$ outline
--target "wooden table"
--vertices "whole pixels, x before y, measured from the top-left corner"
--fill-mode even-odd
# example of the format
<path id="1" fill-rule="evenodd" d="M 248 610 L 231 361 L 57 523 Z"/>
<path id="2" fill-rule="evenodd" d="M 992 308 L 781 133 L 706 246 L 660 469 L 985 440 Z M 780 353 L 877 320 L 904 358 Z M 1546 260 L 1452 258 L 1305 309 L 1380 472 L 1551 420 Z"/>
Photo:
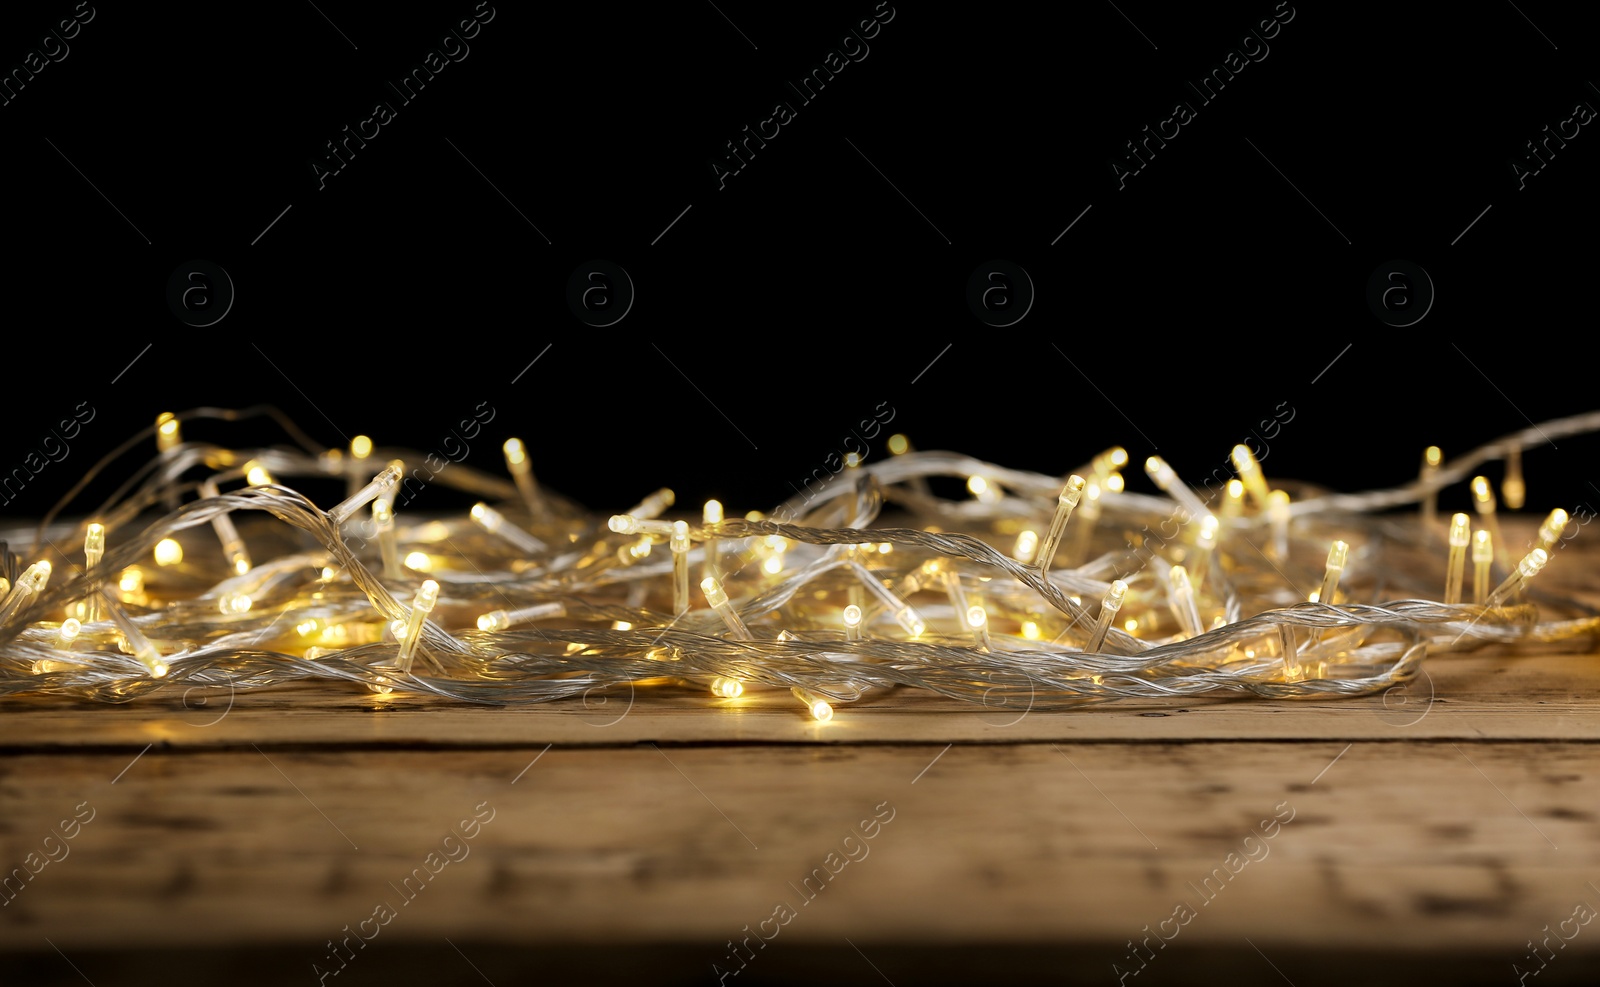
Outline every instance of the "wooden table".
<path id="1" fill-rule="evenodd" d="M 556 982 L 913 983 L 1515 983 L 1581 983 L 1600 979 L 1600 883 L 1599 661 L 1583 640 L 1557 648 L 1435 657 L 1406 694 L 1327 702 L 1176 701 L 1065 712 L 973 708 L 905 692 L 841 710 L 831 724 L 809 723 L 789 699 L 694 700 L 653 689 L 531 708 L 477 708 L 321 686 L 185 702 L 178 692 L 113 708 L 18 698 L 0 705 L 0 866 L 39 868 L 0 896 L 0 983 L 127 985 L 186 983 L 511 984 Z M 1574 554 L 1562 567 L 1581 583 L 1590 569 Z"/>

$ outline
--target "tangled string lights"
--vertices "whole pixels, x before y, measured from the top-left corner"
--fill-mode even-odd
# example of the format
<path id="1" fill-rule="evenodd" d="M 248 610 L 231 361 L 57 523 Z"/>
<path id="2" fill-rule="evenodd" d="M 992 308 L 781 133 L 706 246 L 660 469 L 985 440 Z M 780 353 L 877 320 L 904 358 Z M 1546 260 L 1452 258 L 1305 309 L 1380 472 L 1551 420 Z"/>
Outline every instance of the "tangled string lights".
<path id="1" fill-rule="evenodd" d="M 1447 462 L 1431 447 L 1416 483 L 1361 495 L 1272 488 L 1246 445 L 1233 449 L 1234 478 L 1208 504 L 1157 456 L 1144 465 L 1162 497 L 1124 490 L 1125 451 L 1112 447 L 1063 481 L 947 452 L 916 452 L 898 435 L 886 461 L 852 464 L 816 494 L 738 519 L 710 501 L 696 520 L 666 520 L 674 495 L 663 488 L 621 515 L 593 515 L 538 485 L 522 441 L 504 444 L 511 481 L 456 463 L 431 479 L 485 499 L 459 516 L 407 517 L 405 450 L 378 450 L 363 436 L 346 449 L 323 449 L 278 415 L 299 448 L 234 449 L 182 440 L 182 422 L 274 413 L 203 408 L 160 419 L 91 470 L 38 527 L 29 564 L 5 551 L 0 610 L 0 695 L 31 692 L 119 703 L 171 687 L 245 691 L 309 680 L 337 680 L 380 693 L 413 692 L 484 704 L 533 703 L 646 685 L 689 702 L 728 701 L 751 689 L 791 690 L 805 714 L 827 721 L 836 706 L 895 689 L 920 689 L 984 706 L 1050 709 L 1114 700 L 1227 693 L 1279 699 L 1373 694 L 1411 679 L 1427 655 L 1569 638 L 1600 631 L 1594 609 L 1532 589 L 1530 582 L 1577 528 L 1557 509 L 1527 548 L 1508 544 L 1496 521 L 1494 492 L 1483 476 L 1471 480 L 1480 530 L 1465 513 L 1437 522 L 1434 496 L 1491 460 L 1507 460 L 1502 494 L 1521 504 L 1520 450 L 1539 441 L 1600 429 L 1600 412 L 1546 423 Z M 81 524 L 53 519 L 111 461 L 155 436 L 158 454 Z M 346 483 L 348 497 L 325 510 L 289 484 Z M 965 479 L 969 496 L 949 500 L 931 492 L 934 478 Z M 1378 516 L 1381 509 L 1421 503 L 1421 516 Z M 1469 546 L 1473 568 L 1471 602 L 1462 600 Z M 873 528 L 887 507 L 900 522 Z"/>

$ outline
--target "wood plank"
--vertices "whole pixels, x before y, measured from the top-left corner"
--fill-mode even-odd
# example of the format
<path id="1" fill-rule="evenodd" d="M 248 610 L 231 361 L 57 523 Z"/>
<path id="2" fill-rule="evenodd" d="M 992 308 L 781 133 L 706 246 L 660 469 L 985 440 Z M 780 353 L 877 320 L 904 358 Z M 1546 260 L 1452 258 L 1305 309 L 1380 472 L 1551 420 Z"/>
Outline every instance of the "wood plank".
<path id="1" fill-rule="evenodd" d="M 204 698 L 175 690 L 116 706 L 20 696 L 0 705 L 0 750 L 19 751 L 91 747 L 212 749 L 254 744 L 347 747 L 577 745 L 606 746 L 641 742 L 850 744 L 916 742 L 1017 743 L 1054 740 L 1097 741 L 1416 739 L 1600 740 L 1600 664 L 1593 655 L 1558 653 L 1510 656 L 1495 648 L 1432 659 L 1414 685 L 1389 695 L 1299 702 L 1196 698 L 1120 703 L 1064 712 L 970 705 L 906 689 L 840 708 L 827 725 L 814 724 L 787 693 L 754 694 L 738 700 L 722 700 L 684 689 L 641 688 L 529 707 L 477 707 L 421 697 L 379 697 L 347 687 L 314 685 Z"/>
<path id="2" fill-rule="evenodd" d="M 1175 946 L 1235 950 L 1245 937 L 1266 954 L 1392 946 L 1399 952 L 1460 950 L 1499 958 L 1504 972 L 1581 903 L 1600 910 L 1600 827 L 1593 796 L 1600 772 L 1591 744 L 1397 741 L 1386 743 L 1035 744 L 1010 746 L 743 747 L 351 752 L 148 752 L 131 763 L 126 752 L 15 756 L 0 762 L 0 865 L 20 865 L 81 802 L 94 810 L 59 862 L 48 864 L 0 910 L 0 949 L 171 948 L 275 944 L 303 971 L 327 953 L 326 941 L 387 903 L 396 915 L 376 932 L 384 943 L 667 943 L 703 950 L 701 970 L 724 958 L 727 940 L 788 904 L 795 915 L 778 929 L 784 943 L 1077 944 L 1108 978 L 1136 939 L 1187 904 L 1195 915 L 1175 933 Z M 467 854 L 439 868 L 409 905 L 399 887 L 432 850 Z M 1561 951 L 1571 967 L 1600 956 L 1600 926 L 1588 927 Z M 443 846 L 452 826 L 479 806 L 494 815 L 471 840 Z M 810 874 L 823 889 L 809 901 L 802 882 Z M 875 832 L 860 822 L 878 812 L 888 817 Z"/>

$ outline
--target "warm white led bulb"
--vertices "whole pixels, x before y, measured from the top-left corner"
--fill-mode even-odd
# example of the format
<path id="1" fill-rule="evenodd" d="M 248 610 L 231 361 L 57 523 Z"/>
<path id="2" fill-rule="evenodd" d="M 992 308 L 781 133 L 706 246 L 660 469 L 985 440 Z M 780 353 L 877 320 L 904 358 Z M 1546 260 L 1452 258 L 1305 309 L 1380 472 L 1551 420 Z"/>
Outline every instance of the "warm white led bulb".
<path id="1" fill-rule="evenodd" d="M 640 520 L 649 520 L 657 518 L 675 503 L 675 493 L 669 488 L 661 488 L 645 498 L 626 513 Z"/>
<path id="2" fill-rule="evenodd" d="M 641 534 L 670 535 L 673 523 L 628 513 L 612 515 L 608 522 L 609 529 L 616 533 L 631 535 Z"/>
<path id="3" fill-rule="evenodd" d="M 1537 546 L 1548 553 L 1553 550 L 1556 544 L 1560 539 L 1569 519 L 1568 513 L 1559 507 L 1550 512 L 1546 519 L 1539 529 Z"/>
<path id="4" fill-rule="evenodd" d="M 714 608 L 727 605 L 728 599 L 718 580 L 713 577 L 704 577 L 700 584 L 702 591 L 709 605 Z"/>
<path id="5" fill-rule="evenodd" d="M 1127 590 L 1127 584 L 1121 580 L 1113 580 L 1103 600 L 1096 624 L 1091 636 L 1084 649 L 1087 652 L 1097 652 L 1103 644 L 1109 629 L 1123 603 Z"/>
<path id="6" fill-rule="evenodd" d="M 171 538 L 163 538 L 155 547 L 154 554 L 155 562 L 161 566 L 170 566 L 180 564 L 183 559 L 183 549 L 179 542 Z"/>
<path id="7" fill-rule="evenodd" d="M 1232 448 L 1231 458 L 1239 478 L 1258 506 L 1264 508 L 1268 505 L 1269 490 L 1257 460 L 1248 446 L 1243 444 L 1238 444 Z"/>
<path id="8" fill-rule="evenodd" d="M 1489 532 L 1484 529 L 1480 529 L 1473 534 L 1471 555 L 1473 563 L 1492 563 L 1494 554 L 1492 540 Z"/>
<path id="9" fill-rule="evenodd" d="M 176 448 L 181 442 L 180 426 L 178 421 L 172 412 L 162 412 L 157 419 L 157 430 L 156 435 L 158 450 L 164 453 Z"/>

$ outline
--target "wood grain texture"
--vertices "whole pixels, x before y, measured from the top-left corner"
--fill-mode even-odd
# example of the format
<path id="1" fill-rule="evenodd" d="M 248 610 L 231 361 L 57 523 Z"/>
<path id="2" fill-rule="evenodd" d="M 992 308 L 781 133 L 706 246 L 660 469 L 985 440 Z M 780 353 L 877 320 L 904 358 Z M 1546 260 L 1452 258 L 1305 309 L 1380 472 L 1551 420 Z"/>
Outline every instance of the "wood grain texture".
<path id="1" fill-rule="evenodd" d="M 131 765 L 125 753 L 11 757 L 0 768 L 0 860 L 20 863 L 74 807 L 88 801 L 96 816 L 0 912 L 0 943 L 9 950 L 37 946 L 44 935 L 61 948 L 170 947 L 273 942 L 318 961 L 327 940 L 387 902 L 397 914 L 380 932 L 384 942 L 459 938 L 511 944 L 625 941 L 704 945 L 707 966 L 727 952 L 724 942 L 787 903 L 797 915 L 780 929 L 784 941 L 1103 943 L 1105 969 L 1184 902 L 1196 913 L 1175 937 L 1189 948 L 1251 940 L 1260 948 L 1355 948 L 1394 941 L 1398 948 L 1493 948 L 1510 964 L 1545 925 L 1569 917 L 1579 901 L 1600 908 L 1600 816 L 1593 800 L 1600 772 L 1591 744 L 1397 741 L 1364 743 L 1035 744 L 1007 746 L 737 747 L 371 752 L 148 752 Z M 399 886 L 474 808 L 494 815 L 407 905 Z M 1600 954 L 1600 926 L 1592 926 L 1564 949 L 1567 956 Z M 819 868 L 838 870 L 808 904 L 802 882 Z M 874 837 L 860 822 L 891 813 Z"/>

